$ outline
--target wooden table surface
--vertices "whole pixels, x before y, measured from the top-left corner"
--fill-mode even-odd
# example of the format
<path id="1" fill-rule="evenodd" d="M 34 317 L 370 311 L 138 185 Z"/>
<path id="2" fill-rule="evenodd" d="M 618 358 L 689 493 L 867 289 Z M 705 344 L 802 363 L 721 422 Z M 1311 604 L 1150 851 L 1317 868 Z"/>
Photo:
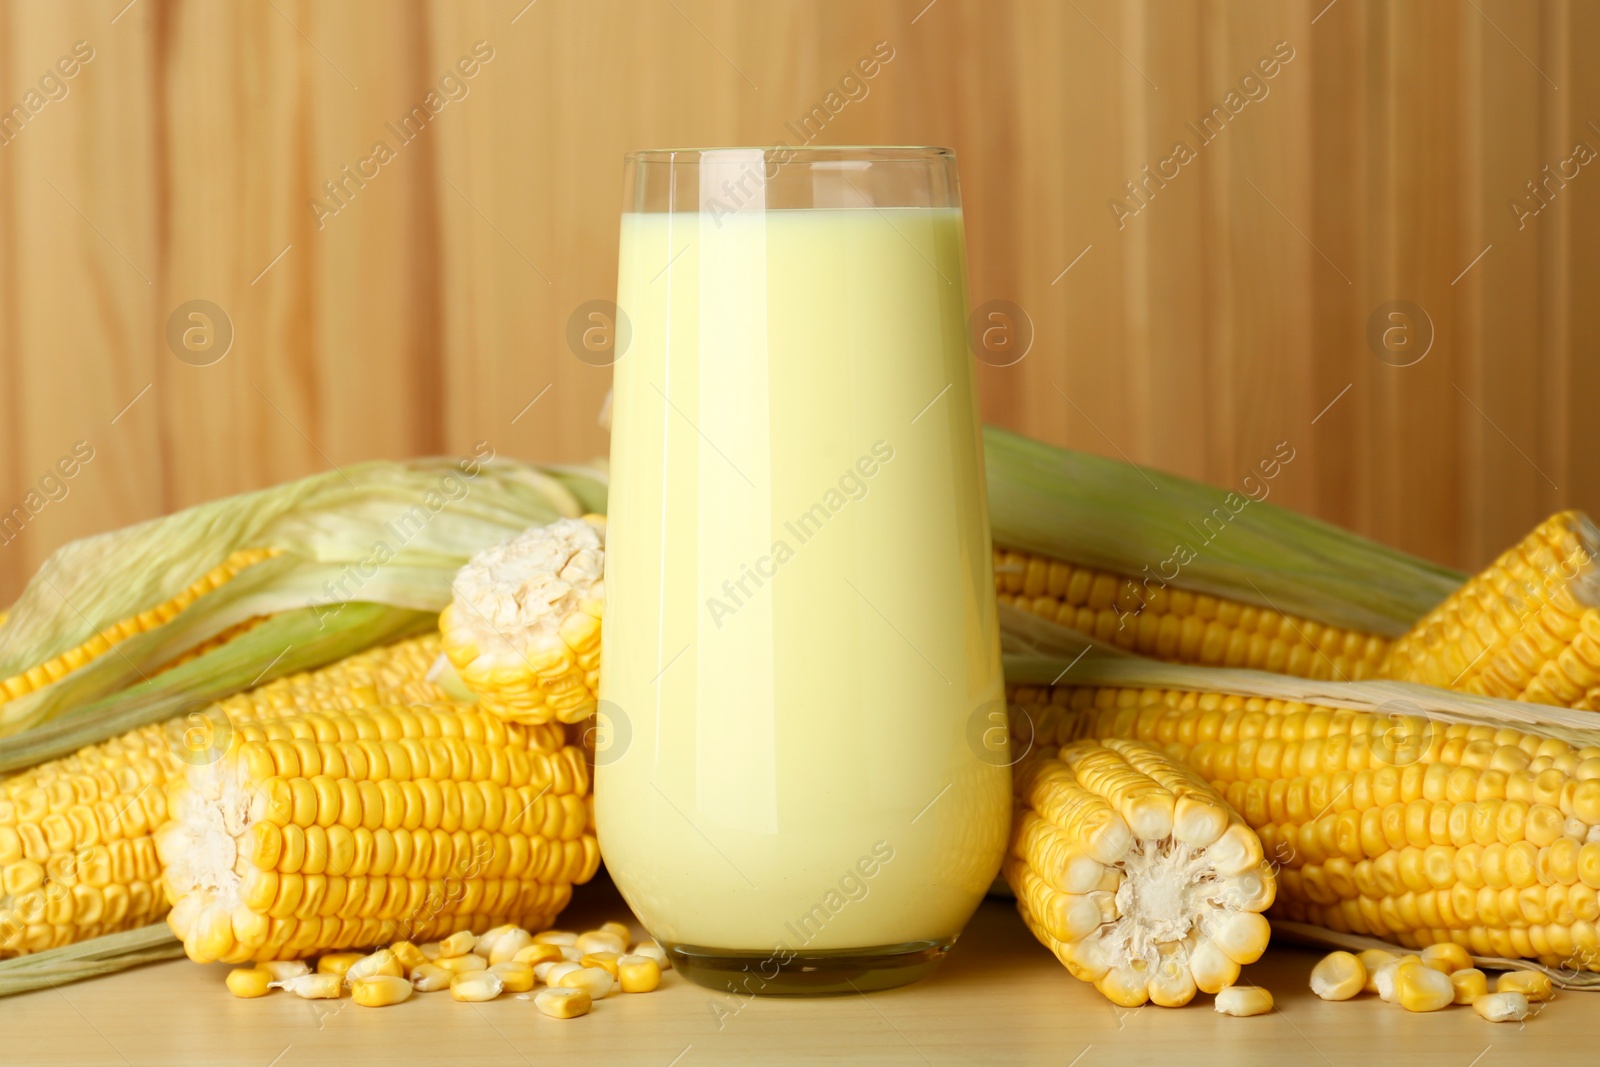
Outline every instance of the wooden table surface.
<path id="1" fill-rule="evenodd" d="M 704 1064 L 801 1063 L 1130 1065 L 1229 1064 L 1487 1067 L 1508 1063 L 1597 1064 L 1600 993 L 1561 993 L 1526 1023 L 1492 1025 L 1460 1007 L 1429 1015 L 1412 1014 L 1368 996 L 1346 1003 L 1321 1003 L 1306 988 L 1316 952 L 1277 946 L 1244 977 L 1273 991 L 1279 1008 L 1268 1016 L 1239 1019 L 1217 1015 L 1204 995 L 1184 1009 L 1119 1009 L 1070 976 L 1027 934 L 1008 901 L 987 899 L 949 958 L 934 975 L 910 987 L 867 995 L 810 999 L 721 997 L 670 972 L 656 993 L 609 997 L 589 1016 L 565 1022 L 546 1018 L 528 1000 L 509 995 L 487 1004 L 460 1004 L 445 994 L 419 994 L 403 1004 L 375 1011 L 350 1002 L 304 1001 L 281 993 L 254 1000 L 233 999 L 222 986 L 226 968 L 177 961 L 0 1001 L 0 1064 L 285 1067 L 313 1064 L 604 1064 L 693 1067 Z M 603 880 L 580 889 L 561 925 L 581 929 L 627 913 L 613 886 Z"/>

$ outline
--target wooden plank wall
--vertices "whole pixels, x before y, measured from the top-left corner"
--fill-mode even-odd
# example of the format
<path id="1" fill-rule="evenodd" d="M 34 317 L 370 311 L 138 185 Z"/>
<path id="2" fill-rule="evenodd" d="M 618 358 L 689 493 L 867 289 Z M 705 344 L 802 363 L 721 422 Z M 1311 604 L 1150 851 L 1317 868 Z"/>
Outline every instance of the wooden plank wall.
<path id="1" fill-rule="evenodd" d="M 1600 169 L 1586 166 L 1522 219 L 1508 204 L 1583 143 L 1600 147 L 1600 7 L 1579 2 L 1158 0 L 483 0 L 152 0 L 0 4 L 0 108 L 22 103 L 77 41 L 94 52 L 0 148 L 0 510 L 20 504 L 81 440 L 94 457 L 44 494 L 18 535 L 0 534 L 0 598 L 11 598 L 44 555 L 66 539 L 364 457 L 464 451 L 485 438 L 504 454 L 578 462 L 606 449 L 596 418 L 609 375 L 572 357 L 563 335 L 577 305 L 613 293 L 622 153 L 631 147 L 794 142 L 787 130 L 882 40 L 894 56 L 825 129 L 825 142 L 949 144 L 961 157 L 974 303 L 1009 299 L 1028 311 L 1037 341 L 1020 364 L 981 370 L 985 418 L 1043 438 L 1231 485 L 1284 440 L 1297 457 L 1272 484 L 1273 498 L 1450 564 L 1476 567 L 1558 505 L 1600 507 L 1596 420 Z M 174 308 L 199 298 L 224 308 L 235 333 L 226 357 L 207 367 L 179 361 L 164 338 Z M 1380 362 L 1365 339 L 1374 308 L 1397 299 L 1420 306 L 1432 322 L 1432 349 L 1413 367 Z M 418 137 L 402 144 L 390 129 L 479 41 L 494 53 Z M 309 206 L 381 139 L 396 153 L 333 213 Z M 1194 153 L 1169 181 L 1145 180 L 1183 141 Z M 1217 107 L 1227 122 L 1206 140 L 1194 129 Z M 1289 58 L 1263 79 L 1256 65 L 1277 50 Z"/>

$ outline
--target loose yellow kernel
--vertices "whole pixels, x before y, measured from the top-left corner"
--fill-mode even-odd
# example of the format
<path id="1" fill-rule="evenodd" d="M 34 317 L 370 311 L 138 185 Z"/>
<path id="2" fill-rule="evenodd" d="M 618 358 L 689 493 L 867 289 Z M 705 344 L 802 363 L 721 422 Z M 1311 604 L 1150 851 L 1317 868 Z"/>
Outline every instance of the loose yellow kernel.
<path id="1" fill-rule="evenodd" d="M 1470 1005 L 1479 997 L 1487 995 L 1487 979 L 1485 973 L 1475 968 L 1465 968 L 1451 973 L 1449 977 L 1455 992 L 1454 1003 L 1460 1005 Z"/>
<path id="2" fill-rule="evenodd" d="M 1315 965 L 1310 978 L 1310 987 L 1315 994 L 1324 1000 L 1339 1001 L 1348 1000 L 1362 991 L 1367 981 L 1366 969 L 1358 957 L 1348 952 L 1336 951 L 1325 957 Z"/>
<path id="3" fill-rule="evenodd" d="M 439 942 L 439 959 L 458 957 L 472 952 L 476 944 L 476 937 L 471 931 L 463 930 L 455 933 Z"/>
<path id="4" fill-rule="evenodd" d="M 1455 989 L 1447 975 L 1420 962 L 1406 962 L 1398 965 L 1395 980 L 1395 1001 L 1407 1010 L 1415 1012 L 1427 1012 L 1439 1010 L 1454 1003 Z"/>
<path id="5" fill-rule="evenodd" d="M 1491 1022 L 1519 1021 L 1527 1017 L 1530 1010 L 1528 998 L 1521 993 L 1508 991 L 1482 995 L 1472 1002 L 1472 1008 L 1482 1018 Z"/>
<path id="6" fill-rule="evenodd" d="M 623 993 L 642 993 L 652 991 L 658 987 L 661 980 L 661 971 L 656 961 L 647 956 L 637 955 L 622 956 L 618 961 L 619 980 Z"/>
<path id="7" fill-rule="evenodd" d="M 227 988 L 234 996 L 242 998 L 253 998 L 266 995 L 270 991 L 269 984 L 272 980 L 271 974 L 263 969 L 255 967 L 237 968 L 230 971 L 225 980 Z"/>
<path id="8" fill-rule="evenodd" d="M 545 944 L 530 944 L 515 954 L 512 962 L 525 963 L 532 966 L 547 962 L 558 962 L 564 959 L 560 946 Z"/>
<path id="9" fill-rule="evenodd" d="M 353 964 L 365 957 L 363 953 L 356 952 L 337 952 L 324 955 L 317 962 L 317 973 L 324 974 L 331 974 L 343 978 Z"/>
<path id="10" fill-rule="evenodd" d="M 1227 986 L 1215 995 L 1214 1005 L 1216 1012 L 1238 1017 L 1245 1017 L 1265 1014 L 1273 1009 L 1273 998 L 1268 990 L 1255 986 Z"/>
<path id="11" fill-rule="evenodd" d="M 563 1019 L 573 1018 L 587 1014 L 592 1008 L 592 997 L 583 989 L 566 987 L 541 989 L 534 997 L 535 1005 L 540 1012 L 552 1018 Z"/>
<path id="12" fill-rule="evenodd" d="M 536 983 L 532 965 L 511 961 L 491 964 L 489 971 L 501 977 L 506 993 L 522 993 L 531 990 Z"/>
<path id="13" fill-rule="evenodd" d="M 1542 972 L 1527 970 L 1508 971 L 1500 975 L 1495 986 L 1495 993 L 1510 992 L 1522 993 L 1530 1002 L 1549 1001 L 1554 993 L 1553 984 L 1550 978 Z"/>
<path id="14" fill-rule="evenodd" d="M 1423 964 L 1447 974 L 1473 967 L 1470 955 L 1465 948 L 1453 942 L 1445 942 L 1428 946 L 1421 951 L 1420 956 Z"/>
<path id="15" fill-rule="evenodd" d="M 387 1006 L 403 1002 L 412 995 L 413 989 L 412 983 L 402 977 L 382 974 L 356 979 L 352 984 L 353 1000 L 359 1005 L 366 1007 L 376 1007 Z"/>
<path id="16" fill-rule="evenodd" d="M 614 991 L 616 984 L 615 980 L 607 970 L 599 967 L 581 967 L 563 974 L 550 984 L 566 987 L 585 989 L 594 1001 L 602 999 Z"/>
<path id="17" fill-rule="evenodd" d="M 615 979 L 618 974 L 618 962 L 622 956 L 618 953 L 611 951 L 598 951 L 588 953 L 581 957 L 579 964 L 584 967 L 599 967 L 609 972 Z"/>
<path id="18" fill-rule="evenodd" d="M 450 984 L 450 991 L 453 998 L 459 1001 L 470 1002 L 480 1002 L 495 999 L 504 989 L 504 984 L 500 975 L 488 970 L 482 970 L 458 974 Z"/>
<path id="19" fill-rule="evenodd" d="M 428 992 L 448 989 L 458 973 L 438 966 L 434 963 L 424 963 L 413 970 L 410 976 L 416 990 L 420 992 Z"/>

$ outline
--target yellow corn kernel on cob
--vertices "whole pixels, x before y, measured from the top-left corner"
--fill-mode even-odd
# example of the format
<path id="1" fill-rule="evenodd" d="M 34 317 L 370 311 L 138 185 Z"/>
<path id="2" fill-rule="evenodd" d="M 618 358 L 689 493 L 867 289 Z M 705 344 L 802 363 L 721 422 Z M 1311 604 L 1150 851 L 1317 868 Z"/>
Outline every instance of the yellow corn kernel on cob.
<path id="1" fill-rule="evenodd" d="M 1414 628 L 1393 643 L 1381 667 L 1381 676 L 1509 699 L 1600 711 L 1600 568 L 1596 567 L 1600 533 L 1583 513 L 1568 511 L 1552 516 L 1425 616 Z"/>
<path id="2" fill-rule="evenodd" d="M 1535 959 L 1549 966 L 1600 967 L 1600 746 L 1582 747 L 1510 728 L 1442 723 L 1415 716 L 1377 714 L 1309 703 L 1178 690 L 1063 687 L 1014 689 L 1014 734 L 1034 730 L 1041 745 L 1079 737 L 1136 739 L 1156 746 L 1207 780 L 1259 835 L 1268 859 L 1278 867 L 1274 916 L 1417 947 L 1453 941 L 1480 956 Z"/>
<path id="3" fill-rule="evenodd" d="M 529 531 L 474 556 L 456 575 L 452 600 L 438 621 L 445 651 L 463 683 L 477 695 L 482 706 L 510 721 L 531 724 L 580 722 L 592 715 L 596 707 L 603 608 L 604 519 L 590 515 L 583 520 L 565 519 Z"/>
<path id="4" fill-rule="evenodd" d="M 1201 777 L 1147 745 L 1117 739 L 1076 741 L 1058 750 L 1040 749 L 1021 762 L 1015 781 L 1017 804 L 1010 852 L 1003 869 L 1027 926 L 1079 978 L 1093 983 L 1106 997 L 1123 1006 L 1185 1004 L 1199 991 L 1215 993 L 1235 981 L 1241 964 L 1255 961 L 1267 947 L 1268 923 L 1260 914 L 1273 902 L 1274 880 L 1257 837 Z"/>
<path id="5" fill-rule="evenodd" d="M 14 700 L 49 685 L 106 652 L 116 644 L 168 622 L 197 599 L 226 583 L 246 568 L 278 554 L 280 550 L 273 548 L 237 550 L 220 564 L 170 600 L 109 626 L 84 643 L 22 673 L 0 681 L 0 704 Z"/>
<path id="6" fill-rule="evenodd" d="M 288 676 L 216 704 L 205 713 L 144 726 L 0 781 L 0 958 L 22 955 L 158 921 L 169 906 L 159 886 L 160 867 L 153 835 L 167 819 L 166 787 L 189 762 L 202 761 L 226 746 L 233 726 L 321 709 L 444 699 L 444 693 L 424 679 L 440 648 L 437 635 L 427 635 L 367 651 L 313 672 Z"/>
<path id="7" fill-rule="evenodd" d="M 250 618 L 227 628 L 208 639 L 198 644 L 161 666 L 159 673 L 171 670 L 197 659 L 215 649 L 220 647 L 269 620 L 272 616 L 264 615 Z"/>
<path id="8" fill-rule="evenodd" d="M 536 929 L 546 926 L 570 899 L 571 885 L 592 877 L 600 858 L 589 824 L 589 772 L 581 750 L 565 743 L 563 726 L 512 724 L 470 704 L 440 704 L 331 710 L 236 727 L 227 754 L 211 764 L 190 767 L 169 788 L 170 821 L 156 834 L 165 890 L 174 903 L 167 920 L 191 958 L 201 962 L 288 959 L 400 940 L 420 941 L 509 922 Z"/>
<path id="9" fill-rule="evenodd" d="M 1375 675 L 1389 642 L 1381 636 L 1334 627 L 1227 599 L 1092 569 L 1033 554 L 996 549 L 994 564 L 998 600 L 1106 642 L 1153 658 L 1185 663 L 1258 669 L 1316 679 L 1361 680 Z"/>

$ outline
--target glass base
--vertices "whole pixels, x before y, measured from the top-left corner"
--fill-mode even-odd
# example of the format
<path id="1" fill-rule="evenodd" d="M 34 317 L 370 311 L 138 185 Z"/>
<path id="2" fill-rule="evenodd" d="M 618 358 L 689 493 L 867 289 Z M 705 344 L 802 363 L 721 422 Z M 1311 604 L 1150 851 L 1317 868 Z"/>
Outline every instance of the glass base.
<path id="1" fill-rule="evenodd" d="M 662 942 L 674 968 L 699 985 L 738 995 L 830 995 L 871 992 L 909 984 L 932 972 L 955 941 L 922 941 L 854 949 L 793 953 L 788 950 L 736 951 Z"/>

